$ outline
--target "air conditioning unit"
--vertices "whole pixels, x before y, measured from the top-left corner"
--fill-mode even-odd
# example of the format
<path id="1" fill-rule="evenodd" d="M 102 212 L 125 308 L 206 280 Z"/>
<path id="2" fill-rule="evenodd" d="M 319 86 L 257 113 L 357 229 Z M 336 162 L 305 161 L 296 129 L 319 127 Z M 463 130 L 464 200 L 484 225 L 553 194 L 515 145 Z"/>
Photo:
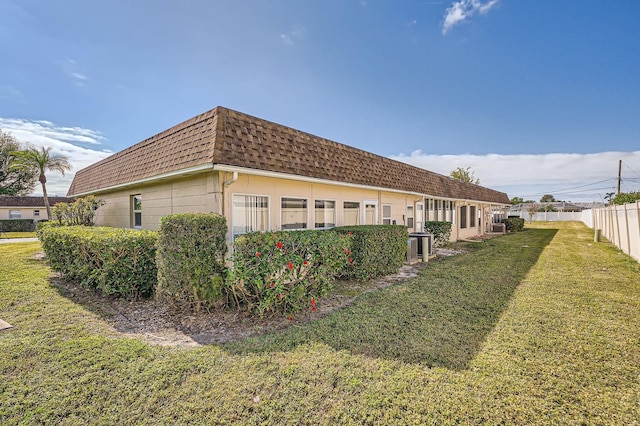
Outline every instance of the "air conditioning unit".
<path id="1" fill-rule="evenodd" d="M 418 261 L 419 260 L 418 247 L 418 239 L 415 237 L 409 237 L 407 241 L 407 263 L 414 263 Z"/>
<path id="2" fill-rule="evenodd" d="M 409 236 L 418 240 L 418 256 L 424 260 L 422 261 L 427 261 L 429 256 L 433 255 L 433 242 L 434 238 L 433 234 L 428 233 L 424 232 L 414 232 L 409 234 Z"/>

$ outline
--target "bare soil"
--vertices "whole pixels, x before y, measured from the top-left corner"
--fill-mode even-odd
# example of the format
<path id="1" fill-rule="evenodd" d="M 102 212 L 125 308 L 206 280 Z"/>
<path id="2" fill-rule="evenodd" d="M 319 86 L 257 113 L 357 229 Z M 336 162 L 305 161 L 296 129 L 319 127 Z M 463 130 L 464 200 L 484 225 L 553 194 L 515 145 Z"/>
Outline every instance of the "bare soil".
<path id="1" fill-rule="evenodd" d="M 337 281 L 335 291 L 317 301 L 317 312 L 300 312 L 293 315 L 291 320 L 287 317 L 272 317 L 264 318 L 227 308 L 216 309 L 210 312 L 202 311 L 196 314 L 191 311 L 181 311 L 153 298 L 131 301 L 103 295 L 96 291 L 53 276 L 50 283 L 64 296 L 98 314 L 117 332 L 129 336 L 135 336 L 153 344 L 175 346 L 190 347 L 213 343 L 226 343 L 285 329 L 294 325 L 316 320 L 335 310 L 351 305 L 356 297 L 367 292 L 384 288 L 417 276 L 419 272 L 426 264 L 420 262 L 403 266 L 398 273 L 367 282 L 347 281 Z"/>

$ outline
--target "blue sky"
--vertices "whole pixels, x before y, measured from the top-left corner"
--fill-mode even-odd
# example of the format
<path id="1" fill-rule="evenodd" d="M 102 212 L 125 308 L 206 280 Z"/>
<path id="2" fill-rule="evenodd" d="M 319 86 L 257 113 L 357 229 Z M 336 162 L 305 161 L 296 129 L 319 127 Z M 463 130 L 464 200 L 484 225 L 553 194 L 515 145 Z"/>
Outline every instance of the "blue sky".
<path id="1" fill-rule="evenodd" d="M 640 190 L 640 25 L 640 3 L 636 0 L 536 0 L 452 0 L 443 1 L 399 0 L 271 0 L 174 0 L 57 0 L 0 0 L 0 127 L 26 142 L 50 145 L 69 157 L 77 170 L 206 110 L 221 105 L 444 174 L 458 167 L 471 167 L 484 185 L 533 200 L 548 192 L 567 201 L 597 201 L 615 189 L 618 161 L 623 160 L 623 191 Z M 52 193 L 64 194 L 73 173 L 64 178 L 50 176 Z"/>

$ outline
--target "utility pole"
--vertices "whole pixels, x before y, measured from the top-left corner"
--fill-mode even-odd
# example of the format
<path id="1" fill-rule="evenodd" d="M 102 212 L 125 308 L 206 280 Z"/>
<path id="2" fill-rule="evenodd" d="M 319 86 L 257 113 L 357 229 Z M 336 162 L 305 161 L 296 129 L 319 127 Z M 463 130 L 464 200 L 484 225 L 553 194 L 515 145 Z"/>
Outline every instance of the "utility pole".
<path id="1" fill-rule="evenodd" d="M 617 194 L 620 194 L 621 180 L 621 176 L 622 160 L 619 160 L 618 174 L 617 189 Z"/>

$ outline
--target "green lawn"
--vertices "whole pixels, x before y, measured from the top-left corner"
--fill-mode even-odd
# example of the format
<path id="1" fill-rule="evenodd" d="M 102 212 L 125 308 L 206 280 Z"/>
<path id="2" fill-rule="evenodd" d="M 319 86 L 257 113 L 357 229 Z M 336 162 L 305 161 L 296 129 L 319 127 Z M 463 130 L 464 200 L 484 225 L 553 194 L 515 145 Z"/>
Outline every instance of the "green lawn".
<path id="1" fill-rule="evenodd" d="M 533 424 L 634 424 L 640 417 L 640 265 L 607 244 L 592 243 L 592 232 L 579 223 L 554 223 L 475 245 L 474 252 L 428 264 L 419 278 L 359 298 L 353 306 L 312 323 L 280 333 L 230 345 L 183 349 L 151 346 L 141 341 L 119 337 L 99 316 L 66 299 L 48 284 L 49 268 L 31 257 L 39 248 L 38 243 L 0 244 L 0 317 L 16 327 L 0 332 L 0 424 L 208 424 Z"/>
<path id="2" fill-rule="evenodd" d="M 0 235 L 1 238 L 4 239 L 27 238 L 34 238 L 37 236 L 35 232 L 3 232 Z"/>

